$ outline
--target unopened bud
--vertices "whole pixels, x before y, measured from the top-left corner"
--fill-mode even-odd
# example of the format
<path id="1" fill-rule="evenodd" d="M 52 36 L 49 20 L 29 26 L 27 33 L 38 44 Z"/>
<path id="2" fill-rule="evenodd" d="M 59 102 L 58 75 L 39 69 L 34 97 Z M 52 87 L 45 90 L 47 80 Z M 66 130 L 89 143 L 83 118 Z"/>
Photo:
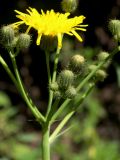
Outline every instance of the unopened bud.
<path id="1" fill-rule="evenodd" d="M 107 52 L 103 52 L 105 51 L 101 52 L 98 56 L 98 60 L 100 61 L 104 61 L 107 57 L 108 59 L 109 53 Z M 111 62 L 110 59 L 106 61 L 107 62 L 103 64 L 102 68 L 106 69 L 107 68 L 108 68 Z"/>
<path id="2" fill-rule="evenodd" d="M 61 5 L 63 11 L 72 13 L 77 9 L 78 5 L 78 0 L 62 0 Z"/>
<path id="3" fill-rule="evenodd" d="M 108 26 L 110 30 L 114 36 L 114 38 L 118 41 L 120 41 L 120 20 L 112 20 L 109 22 L 109 26 Z"/>
<path id="4" fill-rule="evenodd" d="M 57 82 L 52 83 L 50 85 L 50 89 L 53 91 L 57 91 L 58 90 L 58 86 Z"/>
<path id="5" fill-rule="evenodd" d="M 54 93 L 54 97 L 55 99 L 59 99 L 63 96 L 62 95 L 60 91 L 55 91 Z"/>
<path id="6" fill-rule="evenodd" d="M 96 69 L 97 66 L 95 65 L 89 65 L 88 67 L 88 71 L 91 72 Z"/>
<path id="7" fill-rule="evenodd" d="M 55 50 L 57 46 L 57 37 L 55 36 L 47 36 L 43 35 L 41 39 L 40 46 L 40 47 L 42 50 L 51 52 Z"/>
<path id="8" fill-rule="evenodd" d="M 65 96 L 64 94 L 65 98 L 67 98 L 71 99 L 75 97 L 77 92 L 76 93 L 76 89 L 72 86 L 69 86 L 67 90 L 65 92 Z"/>
<path id="9" fill-rule="evenodd" d="M 89 65 L 88 68 L 88 73 L 90 73 L 95 70 L 97 66 L 93 64 L 94 65 Z M 91 77 L 91 81 L 96 81 L 96 75 L 95 74 Z"/>
<path id="10" fill-rule="evenodd" d="M 70 60 L 69 65 L 69 69 L 73 71 L 75 74 L 79 74 L 83 71 L 85 60 L 83 56 L 79 55 L 74 55 Z"/>
<path id="11" fill-rule="evenodd" d="M 2 45 L 7 48 L 7 47 L 11 47 L 12 42 L 14 39 L 15 33 L 13 28 L 9 25 L 7 26 L 3 26 L 0 31 L 1 41 Z"/>
<path id="12" fill-rule="evenodd" d="M 96 74 L 96 78 L 101 81 L 102 81 L 107 77 L 107 73 L 103 70 L 102 71 L 101 69 L 97 71 Z"/>
<path id="13" fill-rule="evenodd" d="M 18 40 L 18 35 L 16 38 L 15 36 L 11 44 L 12 48 L 15 48 L 17 44 Z"/>
<path id="14" fill-rule="evenodd" d="M 115 35 L 114 34 L 114 39 L 119 42 L 120 42 L 120 33 L 119 33 Z"/>
<path id="15" fill-rule="evenodd" d="M 25 49 L 29 47 L 30 45 L 31 39 L 30 35 L 26 34 L 27 33 L 23 33 L 19 35 L 18 40 L 16 46 L 18 49 Z"/>
<path id="16" fill-rule="evenodd" d="M 59 75 L 57 79 L 58 84 L 59 88 L 63 90 L 68 88 L 73 82 L 74 78 L 74 75 L 72 71 L 68 70 L 63 70 Z"/>
<path id="17" fill-rule="evenodd" d="M 105 51 L 101 52 L 98 56 L 98 60 L 101 61 L 105 60 L 109 55 L 109 53 L 107 52 L 103 52 Z"/>

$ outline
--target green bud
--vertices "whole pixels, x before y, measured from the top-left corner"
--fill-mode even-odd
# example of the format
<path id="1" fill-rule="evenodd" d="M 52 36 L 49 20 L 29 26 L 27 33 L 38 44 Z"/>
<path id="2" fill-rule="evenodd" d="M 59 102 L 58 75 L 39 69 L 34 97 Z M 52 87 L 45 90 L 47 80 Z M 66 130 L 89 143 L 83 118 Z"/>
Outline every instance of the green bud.
<path id="1" fill-rule="evenodd" d="M 77 9 L 78 5 L 78 0 L 62 0 L 61 5 L 63 11 L 72 13 Z"/>
<path id="2" fill-rule="evenodd" d="M 75 55 L 70 59 L 69 66 L 70 71 L 71 70 L 76 74 L 81 74 L 83 71 L 84 66 L 85 62 L 85 60 L 83 56 L 79 55 Z"/>
<path id="3" fill-rule="evenodd" d="M 93 76 L 91 80 L 93 81 L 97 81 L 98 80 L 103 81 L 107 76 L 107 74 L 104 70 L 100 69 L 98 70 L 97 70 L 95 74 Z M 89 71 L 90 72 L 91 72 L 96 69 L 97 66 L 95 65 L 90 65 L 88 69 Z"/>
<path id="4" fill-rule="evenodd" d="M 109 53 L 107 52 L 103 52 L 105 51 L 101 52 L 98 56 L 98 60 L 101 61 L 105 60 L 109 55 Z"/>
<path id="5" fill-rule="evenodd" d="M 58 90 L 58 86 L 57 82 L 54 82 L 50 84 L 50 89 L 53 91 L 57 91 Z"/>
<path id="6" fill-rule="evenodd" d="M 97 66 L 95 65 L 89 65 L 88 67 L 88 71 L 91 72 L 96 69 Z"/>
<path id="7" fill-rule="evenodd" d="M 66 97 L 64 98 L 68 98 L 71 99 L 75 97 L 77 92 L 76 93 L 76 89 L 72 86 L 69 86 L 67 90 L 66 89 L 64 96 Z"/>
<path id="8" fill-rule="evenodd" d="M 17 44 L 18 40 L 18 36 L 14 37 L 14 38 L 11 44 L 12 48 L 15 48 Z"/>
<path id="9" fill-rule="evenodd" d="M 74 78 L 74 75 L 72 71 L 68 70 L 65 70 L 61 71 L 61 72 L 58 77 L 57 80 L 59 88 L 63 90 L 67 89 L 73 82 Z"/>
<path id="10" fill-rule="evenodd" d="M 54 98 L 56 99 L 60 99 L 62 96 L 60 91 L 55 91 L 54 94 Z"/>
<path id="11" fill-rule="evenodd" d="M 107 73 L 103 70 L 99 69 L 96 73 L 96 78 L 101 81 L 102 81 L 107 77 Z"/>
<path id="12" fill-rule="evenodd" d="M 95 70 L 97 66 L 95 65 L 89 65 L 88 68 L 88 73 L 90 73 Z M 92 82 L 96 81 L 96 74 L 94 74 L 91 79 L 91 81 L 94 81 Z"/>
<path id="13" fill-rule="evenodd" d="M 102 68 L 105 69 L 106 69 L 110 66 L 111 62 L 111 60 L 109 60 L 104 64 L 103 64 Z"/>
<path id="14" fill-rule="evenodd" d="M 57 37 L 55 36 L 47 36 L 43 35 L 41 39 L 40 48 L 45 51 L 51 52 L 55 50 L 57 46 Z"/>
<path id="15" fill-rule="evenodd" d="M 120 41 L 120 20 L 114 20 L 116 19 L 110 21 L 108 26 L 110 30 L 114 36 L 115 40 Z"/>
<path id="16" fill-rule="evenodd" d="M 100 61 L 104 61 L 109 55 L 109 53 L 107 52 L 102 51 L 102 53 L 101 51 L 99 55 L 98 56 L 98 60 Z M 110 66 L 111 61 L 110 60 L 106 60 L 108 61 L 101 67 L 105 69 L 108 68 L 109 64 Z"/>
<path id="17" fill-rule="evenodd" d="M 8 48 L 9 47 L 13 47 L 11 45 L 13 40 L 14 40 L 15 33 L 13 28 L 9 25 L 7 26 L 3 26 L 0 31 L 1 40 L 1 44 L 5 47 Z"/>
<path id="18" fill-rule="evenodd" d="M 119 42 L 120 42 L 120 33 L 116 34 L 118 35 L 114 35 L 114 39 Z"/>
<path id="19" fill-rule="evenodd" d="M 19 50 L 28 48 L 30 45 L 31 39 L 30 35 L 29 35 L 25 33 L 21 33 L 18 37 L 18 40 L 16 46 Z"/>

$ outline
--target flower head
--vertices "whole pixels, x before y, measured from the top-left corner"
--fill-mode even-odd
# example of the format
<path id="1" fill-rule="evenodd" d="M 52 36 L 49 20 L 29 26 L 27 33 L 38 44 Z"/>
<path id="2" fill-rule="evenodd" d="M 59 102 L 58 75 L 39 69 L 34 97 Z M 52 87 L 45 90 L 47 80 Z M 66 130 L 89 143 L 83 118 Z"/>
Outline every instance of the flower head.
<path id="1" fill-rule="evenodd" d="M 36 43 L 38 45 L 40 45 L 40 43 L 42 35 L 47 36 L 53 37 L 57 36 L 58 40 L 58 47 L 61 48 L 62 46 L 62 37 L 64 33 L 65 33 L 71 36 L 74 35 L 78 40 L 82 42 L 82 38 L 81 37 L 76 31 L 77 30 L 86 31 L 86 29 L 82 27 L 86 27 L 88 25 L 81 25 L 81 24 L 85 18 L 84 16 L 80 16 L 72 18 L 68 18 L 68 15 L 69 17 L 70 13 L 64 13 L 66 14 L 59 13 L 55 13 L 54 10 L 47 11 L 46 13 L 41 10 L 41 14 L 34 8 L 31 8 L 27 9 L 28 14 L 15 10 L 15 12 L 19 14 L 16 17 L 20 19 L 21 20 L 13 24 L 14 27 L 17 27 L 22 24 L 26 24 L 28 27 L 27 32 L 26 30 L 27 34 L 31 28 L 33 28 L 38 31 L 38 35 Z"/>

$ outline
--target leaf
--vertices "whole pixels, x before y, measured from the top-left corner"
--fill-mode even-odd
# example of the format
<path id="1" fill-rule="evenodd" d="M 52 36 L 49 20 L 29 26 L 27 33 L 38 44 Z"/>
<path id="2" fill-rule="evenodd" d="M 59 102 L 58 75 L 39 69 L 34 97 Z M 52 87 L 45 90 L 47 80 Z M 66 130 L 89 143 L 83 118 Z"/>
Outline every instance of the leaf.
<path id="1" fill-rule="evenodd" d="M 8 107 L 11 106 L 11 102 L 9 96 L 6 95 L 8 94 L 3 93 L 5 92 L 0 91 L 0 106 L 4 107 Z"/>
<path id="2" fill-rule="evenodd" d="M 26 143 L 30 143 L 34 141 L 36 141 L 37 134 L 35 133 L 22 133 L 24 134 L 19 134 L 17 137 L 19 141 Z"/>

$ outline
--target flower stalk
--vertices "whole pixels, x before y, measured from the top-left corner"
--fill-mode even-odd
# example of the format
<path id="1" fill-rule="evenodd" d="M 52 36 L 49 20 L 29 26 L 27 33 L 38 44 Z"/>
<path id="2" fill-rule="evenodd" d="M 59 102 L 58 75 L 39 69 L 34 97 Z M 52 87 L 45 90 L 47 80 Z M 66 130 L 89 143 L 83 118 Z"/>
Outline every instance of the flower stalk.
<path id="1" fill-rule="evenodd" d="M 18 88 L 18 85 L 16 79 L 10 69 L 5 61 L 2 57 L 1 55 L 0 58 L 0 62 L 5 70 L 8 74 L 11 79 L 17 88 Z"/>
<path id="2" fill-rule="evenodd" d="M 54 66 L 53 71 L 52 80 L 51 82 L 50 75 L 50 70 L 49 72 L 50 68 L 49 70 L 49 64 L 47 64 L 48 68 L 47 66 L 48 74 L 49 87 L 52 81 L 53 84 L 56 80 L 57 68 L 57 66 L 59 58 L 59 56 L 61 48 L 57 47 L 57 50 L 55 55 Z M 49 88 L 49 98 L 47 110 L 46 114 L 46 118 L 47 118 L 51 109 L 51 107 L 53 99 L 53 90 L 52 92 Z M 46 63 L 50 63 L 47 61 L 47 57 L 46 59 Z M 48 56 L 47 54 L 46 57 Z"/>
<path id="3" fill-rule="evenodd" d="M 20 76 L 16 62 L 16 60 L 14 54 L 15 53 L 9 52 L 10 56 L 13 66 L 17 80 L 17 85 L 20 89 L 20 93 L 21 93 L 23 98 L 30 109 L 38 122 L 40 122 L 42 124 L 45 120 L 44 116 L 40 113 L 36 106 L 32 103 L 31 102 L 30 98 L 28 97 L 27 93 L 24 88 L 23 85 L 23 83 Z"/>

